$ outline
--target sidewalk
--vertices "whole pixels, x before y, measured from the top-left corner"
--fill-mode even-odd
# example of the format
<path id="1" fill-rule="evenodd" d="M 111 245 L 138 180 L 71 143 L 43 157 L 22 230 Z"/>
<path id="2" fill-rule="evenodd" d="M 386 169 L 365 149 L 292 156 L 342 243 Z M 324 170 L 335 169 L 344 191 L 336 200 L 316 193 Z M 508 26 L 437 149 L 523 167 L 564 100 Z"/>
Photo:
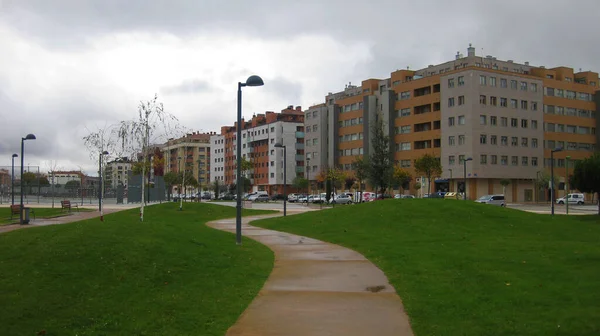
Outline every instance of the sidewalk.
<path id="1" fill-rule="evenodd" d="M 85 212 L 78 212 L 75 210 L 70 214 L 65 216 L 53 218 L 32 220 L 29 224 L 24 225 L 16 224 L 0 226 L 0 234 L 2 233 L 20 229 L 30 228 L 43 226 L 61 224 L 69 223 L 93 218 L 101 216 L 99 211 Z M 113 209 L 104 209 L 104 215 L 105 215 L 123 210 L 127 210 L 125 208 L 119 209 L 111 208 Z"/>
<path id="2" fill-rule="evenodd" d="M 233 326 L 227 331 L 227 336 L 252 335 L 284 335 L 288 336 L 335 335 L 351 336 L 356 335 L 400 336 L 413 335 L 409 321 L 400 299 L 382 271 L 360 254 L 352 250 L 313 239 L 286 233 L 258 228 L 248 225 L 250 221 L 273 216 L 243 218 L 242 234 L 271 248 L 275 253 L 275 263 L 273 271 L 257 296 Z M 235 232 L 235 218 L 208 222 L 209 226 L 228 232 Z"/>

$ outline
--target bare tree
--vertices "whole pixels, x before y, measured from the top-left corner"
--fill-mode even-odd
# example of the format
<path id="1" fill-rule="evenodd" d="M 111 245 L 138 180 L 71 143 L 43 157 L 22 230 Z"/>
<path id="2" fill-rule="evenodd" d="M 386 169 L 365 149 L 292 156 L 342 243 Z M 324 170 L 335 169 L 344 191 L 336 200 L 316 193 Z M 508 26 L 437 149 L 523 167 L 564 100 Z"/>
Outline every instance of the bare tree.
<path id="1" fill-rule="evenodd" d="M 55 172 L 59 169 L 58 162 L 57 160 L 49 160 L 45 162 L 45 164 L 48 170 L 48 175 L 50 179 L 51 186 L 51 190 L 52 208 L 56 207 L 55 206 L 55 188 L 54 190 L 55 184 Z"/>
<path id="2" fill-rule="evenodd" d="M 138 107 L 138 115 L 136 119 L 121 122 L 118 128 L 117 135 L 121 150 L 130 153 L 132 157 L 136 157 L 136 154 L 141 153 L 142 161 L 142 182 L 141 187 L 142 199 L 140 207 L 140 221 L 143 221 L 145 200 L 143 198 L 146 181 L 146 169 L 150 144 L 152 143 L 165 142 L 168 138 L 178 136 L 182 133 L 183 129 L 178 123 L 178 119 L 173 115 L 165 111 L 162 103 L 158 101 L 158 96 L 156 93 L 153 99 L 145 102 L 141 101 Z"/>

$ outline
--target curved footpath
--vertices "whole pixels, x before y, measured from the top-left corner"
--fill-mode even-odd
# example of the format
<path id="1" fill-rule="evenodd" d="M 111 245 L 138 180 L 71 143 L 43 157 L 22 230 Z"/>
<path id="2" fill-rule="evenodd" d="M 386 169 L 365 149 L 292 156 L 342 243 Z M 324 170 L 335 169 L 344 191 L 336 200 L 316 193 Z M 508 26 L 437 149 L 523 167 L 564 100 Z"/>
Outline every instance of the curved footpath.
<path id="1" fill-rule="evenodd" d="M 360 254 L 352 250 L 336 245 L 292 234 L 259 228 L 248 225 L 251 221 L 275 216 L 257 216 L 243 218 L 242 234 L 271 248 L 275 254 L 275 262 L 274 269 L 257 296 L 227 333 L 228 336 L 241 335 L 284 336 L 342 335 L 346 336 L 359 335 L 398 336 L 413 335 L 408 318 L 400 299 L 382 271 Z M 235 218 L 206 223 L 211 227 L 230 232 L 235 232 Z"/>

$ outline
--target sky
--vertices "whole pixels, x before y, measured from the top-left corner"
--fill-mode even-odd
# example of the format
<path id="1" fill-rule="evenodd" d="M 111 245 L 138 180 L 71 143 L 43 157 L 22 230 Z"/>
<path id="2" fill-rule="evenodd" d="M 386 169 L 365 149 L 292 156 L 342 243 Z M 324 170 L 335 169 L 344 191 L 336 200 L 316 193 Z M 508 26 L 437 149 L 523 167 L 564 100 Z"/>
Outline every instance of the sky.
<path id="1" fill-rule="evenodd" d="M 236 83 L 255 73 L 263 78 L 266 86 L 243 88 L 244 118 L 266 111 L 279 111 L 290 105 L 307 107 L 323 102 L 326 93 L 341 91 L 347 83 L 359 84 L 366 78 L 388 78 L 391 72 L 408 67 L 417 69 L 453 59 L 457 51 L 465 54 L 470 42 L 479 54 L 550 67 L 562 65 L 584 70 L 600 71 L 600 48 L 596 33 L 600 24 L 600 0 L 561 1 L 551 0 L 477 0 L 366 1 L 350 0 L 293 1 L 281 0 L 126 0 L 0 0 L 0 166 L 11 166 L 11 154 L 20 152 L 20 138 L 32 132 L 38 139 L 25 142 L 25 165 L 39 166 L 41 171 L 54 169 L 82 170 L 91 175 L 97 174 L 97 156 L 87 149 L 82 138 L 91 133 L 137 117 L 139 102 L 151 100 L 156 93 L 166 112 L 176 117 L 181 125 L 189 131 L 219 132 L 222 125 L 233 125 L 236 115 Z"/>

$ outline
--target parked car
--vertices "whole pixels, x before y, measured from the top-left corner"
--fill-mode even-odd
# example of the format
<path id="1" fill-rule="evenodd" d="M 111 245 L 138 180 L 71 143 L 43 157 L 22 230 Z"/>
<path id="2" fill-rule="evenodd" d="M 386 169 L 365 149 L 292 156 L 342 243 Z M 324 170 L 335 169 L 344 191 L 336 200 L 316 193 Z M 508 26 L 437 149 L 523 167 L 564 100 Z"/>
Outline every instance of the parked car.
<path id="1" fill-rule="evenodd" d="M 260 194 L 256 196 L 252 201 L 257 202 L 267 202 L 271 199 L 270 198 L 268 194 Z"/>
<path id="2" fill-rule="evenodd" d="M 571 193 L 573 194 L 568 194 L 566 198 L 564 197 L 558 198 L 556 201 L 557 204 L 564 204 L 567 202 L 567 198 L 569 204 L 573 204 L 582 205 L 585 203 L 584 198 L 584 194 L 580 193 Z"/>
<path id="3" fill-rule="evenodd" d="M 345 194 L 340 194 L 342 195 L 339 195 L 333 199 L 332 199 L 330 203 L 335 204 L 352 204 L 352 199 L 349 195 Z"/>
<path id="4" fill-rule="evenodd" d="M 413 199 L 416 197 L 412 195 L 397 194 L 393 196 L 395 197 L 393 198 L 398 199 L 403 199 L 408 198 Z"/>
<path id="5" fill-rule="evenodd" d="M 503 207 L 505 207 L 505 199 L 504 195 L 485 195 L 476 200 L 475 202 L 480 203 L 495 205 Z"/>
<path id="6" fill-rule="evenodd" d="M 286 197 L 282 194 L 276 194 L 272 196 L 271 195 L 271 200 L 275 201 L 278 200 L 284 200 L 285 198 Z"/>

